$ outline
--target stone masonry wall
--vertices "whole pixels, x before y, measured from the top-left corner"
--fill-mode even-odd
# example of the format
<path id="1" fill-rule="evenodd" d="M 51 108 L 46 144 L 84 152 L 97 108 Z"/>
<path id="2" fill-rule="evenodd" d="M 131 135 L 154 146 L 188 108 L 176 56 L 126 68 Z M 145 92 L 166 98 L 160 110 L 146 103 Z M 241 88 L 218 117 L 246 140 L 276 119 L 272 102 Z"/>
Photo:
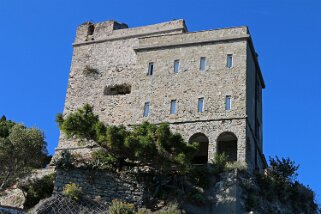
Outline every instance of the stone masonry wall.
<path id="1" fill-rule="evenodd" d="M 220 134 L 224 132 L 231 132 L 235 134 L 238 140 L 237 145 L 237 159 L 240 161 L 245 161 L 246 156 L 245 152 L 246 152 L 246 121 L 245 119 L 237 119 L 239 120 L 233 119 L 235 120 L 223 120 L 204 122 L 196 122 L 176 124 L 171 124 L 171 128 L 176 132 L 180 133 L 187 142 L 193 134 L 198 133 L 202 133 L 206 135 L 209 140 L 208 159 L 209 161 L 214 158 L 214 156 L 217 151 L 217 140 Z"/>
<path id="2" fill-rule="evenodd" d="M 246 161 L 246 152 L 250 150 L 246 144 L 247 92 L 247 61 L 249 36 L 247 27 L 239 27 L 188 33 L 183 20 L 177 20 L 158 24 L 135 28 L 125 28 L 128 26 L 120 24 L 123 29 L 114 28 L 115 22 L 111 21 L 95 24 L 96 28 L 91 40 L 86 39 L 88 24 L 81 25 L 78 29 L 74 49 L 65 104 L 64 115 L 72 112 L 87 103 L 94 105 L 94 111 L 104 123 L 112 125 L 132 125 L 147 121 L 151 123 L 169 122 L 174 130 L 182 134 L 187 142 L 194 133 L 201 132 L 209 138 L 209 159 L 213 158 L 216 151 L 216 141 L 219 134 L 229 131 L 235 134 L 238 139 L 238 150 L 237 154 L 238 160 Z M 61 133 L 57 151 L 65 149 L 79 149 L 82 154 L 90 151 L 92 144 L 80 143 L 74 139 L 67 139 Z M 123 84 L 130 85 L 130 93 L 122 95 L 104 95 L 105 88 Z M 173 115 L 169 114 L 170 108 L 170 103 L 172 99 L 177 99 L 177 114 Z M 199 97 L 204 97 L 204 113 L 197 112 L 197 103 Z M 233 68 L 226 68 L 226 54 L 233 54 Z M 228 94 L 232 99 L 232 110 L 225 111 L 225 99 Z M 146 101 L 150 102 L 150 113 L 148 117 L 143 117 L 144 105 Z M 154 73 L 151 77 L 147 75 L 149 62 L 154 62 Z M 205 72 L 199 69 L 201 57 L 206 57 L 206 63 Z M 180 60 L 179 72 L 174 74 L 174 60 Z M 88 73 L 88 69 L 94 71 Z"/>
<path id="3" fill-rule="evenodd" d="M 239 41 L 230 43 L 201 45 L 164 49 L 137 51 L 137 68 L 133 84 L 132 95 L 137 101 L 132 103 L 131 109 L 133 117 L 132 122 L 140 122 L 147 120 L 153 123 L 158 123 L 163 121 L 172 122 L 178 122 L 229 118 L 246 117 L 246 97 L 245 93 L 246 89 L 246 41 Z M 173 115 L 169 114 L 170 106 L 170 101 L 176 99 L 177 101 L 177 114 Z M 150 101 L 150 115 L 147 119 L 143 117 L 144 102 Z M 225 110 L 225 98 L 228 94 L 232 97 L 232 110 L 228 111 Z M 234 67 L 230 68 L 226 68 L 226 58 L 227 54 L 233 54 Z M 197 103 L 199 97 L 204 97 L 204 112 L 197 112 Z M 154 63 L 154 73 L 151 77 L 146 75 L 149 61 Z M 205 71 L 200 71 L 199 66 L 201 57 L 206 57 L 206 66 Z M 180 65 L 179 72 L 174 74 L 174 60 L 180 60 Z"/>
<path id="4" fill-rule="evenodd" d="M 119 199 L 124 200 L 130 203 L 133 203 L 139 207 L 142 203 L 143 195 L 144 191 L 143 186 L 136 181 L 136 180 L 125 174 L 124 175 L 116 174 L 108 172 L 99 171 L 79 170 L 76 169 L 74 170 L 65 171 L 61 170 L 57 170 L 57 177 L 55 183 L 54 193 L 61 193 L 65 185 L 69 183 L 75 183 L 79 185 L 82 189 L 83 193 L 87 196 L 93 199 L 100 197 L 105 201 L 110 202 L 114 199 Z"/>

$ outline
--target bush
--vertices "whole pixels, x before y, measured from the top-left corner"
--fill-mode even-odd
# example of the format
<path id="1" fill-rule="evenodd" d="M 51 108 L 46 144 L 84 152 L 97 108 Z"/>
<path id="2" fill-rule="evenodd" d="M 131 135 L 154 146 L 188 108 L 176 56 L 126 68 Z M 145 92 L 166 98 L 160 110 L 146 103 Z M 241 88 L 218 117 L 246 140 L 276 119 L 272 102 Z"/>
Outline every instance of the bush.
<path id="1" fill-rule="evenodd" d="M 178 205 L 174 203 L 172 204 L 170 204 L 166 206 L 157 212 L 155 213 L 160 214 L 184 214 L 185 212 L 186 211 L 182 211 L 178 209 Z"/>
<path id="2" fill-rule="evenodd" d="M 63 191 L 63 195 L 68 197 L 72 199 L 73 200 L 78 201 L 80 198 L 82 194 L 82 188 L 76 184 L 74 183 L 70 183 L 65 185 Z"/>
<path id="3" fill-rule="evenodd" d="M 206 166 L 197 166 L 192 168 L 189 178 L 190 177 L 193 183 L 194 184 L 200 187 L 205 188 L 209 187 L 210 183 L 210 169 Z"/>
<path id="4" fill-rule="evenodd" d="M 315 196 L 312 190 L 296 181 L 297 171 L 299 166 L 292 161 L 288 158 L 284 158 L 280 159 L 278 157 L 274 158 L 270 158 L 270 165 L 267 171 L 267 175 L 259 174 L 256 178 L 258 184 L 260 188 L 260 193 L 263 197 L 271 202 L 280 201 L 281 203 L 290 205 L 294 213 L 302 213 L 302 211 L 309 213 L 313 213 L 317 212 L 318 207 L 315 201 Z"/>
<path id="5" fill-rule="evenodd" d="M 191 195 L 191 199 L 194 203 L 199 204 L 204 204 L 206 201 L 206 199 L 203 193 L 199 192 L 195 192 L 197 193 L 194 193 Z"/>
<path id="6" fill-rule="evenodd" d="M 55 157 L 55 159 L 53 159 L 53 163 L 57 168 L 61 169 L 68 170 L 72 168 L 75 160 L 74 156 L 67 150 L 63 150 L 59 155 L 60 156 Z"/>
<path id="7" fill-rule="evenodd" d="M 106 153 L 105 151 L 101 149 L 96 151 L 91 154 L 93 163 L 96 168 L 103 170 L 107 169 L 113 171 L 114 171 L 117 164 L 117 158 L 115 157 L 111 154 Z"/>
<path id="8" fill-rule="evenodd" d="M 135 214 L 135 208 L 133 204 L 128 203 L 120 201 L 121 200 L 114 199 L 113 201 L 112 199 L 112 203 L 109 207 L 108 210 L 108 214 Z"/>
<path id="9" fill-rule="evenodd" d="M 171 203 L 173 204 L 170 204 L 155 212 L 153 212 L 149 209 L 143 208 L 138 209 L 137 214 L 153 214 L 151 213 L 158 214 L 185 214 L 185 211 L 178 209 L 178 205 L 175 203 Z"/>
<path id="10" fill-rule="evenodd" d="M 268 173 L 273 177 L 276 179 L 280 179 L 290 181 L 294 181 L 297 176 L 297 171 L 299 167 L 299 165 L 295 165 L 295 162 L 290 160 L 289 158 L 284 158 L 280 159 L 276 156 L 275 158 L 271 158 L 270 156 L 270 166 L 268 169 Z"/>
<path id="11" fill-rule="evenodd" d="M 234 161 L 236 162 L 227 162 L 226 165 L 226 170 L 228 170 L 228 171 L 237 169 L 241 171 L 246 171 L 247 169 L 247 164 L 239 161 Z"/>
<path id="12" fill-rule="evenodd" d="M 246 194 L 244 194 L 245 200 L 245 208 L 247 211 L 251 211 L 256 210 L 256 209 L 259 205 L 259 194 L 260 194 L 257 190 L 254 184 L 254 183 L 251 182 L 251 180 L 242 180 L 241 185 Z"/>
<path id="13" fill-rule="evenodd" d="M 88 104 L 86 104 L 81 108 L 77 109 L 76 113 L 69 114 L 65 119 L 62 114 L 58 114 L 56 117 L 56 121 L 58 124 L 60 128 L 67 136 L 68 137 L 75 136 L 81 139 L 85 138 L 86 139 L 91 140 L 89 139 L 98 140 L 96 133 L 96 125 L 99 121 L 98 116 L 93 113 L 93 107 Z"/>
<path id="14" fill-rule="evenodd" d="M 256 177 L 257 182 L 260 188 L 260 195 L 261 195 L 269 201 L 272 202 L 275 198 L 276 200 L 275 185 L 275 184 L 271 178 L 265 175 L 259 174 Z"/>
<path id="15" fill-rule="evenodd" d="M 31 184 L 20 186 L 21 189 L 25 192 L 26 192 L 26 199 L 23 205 L 25 209 L 29 209 L 36 205 L 40 200 L 51 196 L 53 191 L 54 186 L 54 182 L 56 175 L 56 174 L 52 173 L 54 174 L 44 176 L 43 178 L 34 180 Z"/>
<path id="16" fill-rule="evenodd" d="M 213 169 L 215 174 L 218 174 L 224 172 L 226 170 L 226 166 L 228 161 L 227 155 L 226 157 L 225 153 L 221 153 L 223 154 L 216 154 L 213 160 L 212 161 Z"/>

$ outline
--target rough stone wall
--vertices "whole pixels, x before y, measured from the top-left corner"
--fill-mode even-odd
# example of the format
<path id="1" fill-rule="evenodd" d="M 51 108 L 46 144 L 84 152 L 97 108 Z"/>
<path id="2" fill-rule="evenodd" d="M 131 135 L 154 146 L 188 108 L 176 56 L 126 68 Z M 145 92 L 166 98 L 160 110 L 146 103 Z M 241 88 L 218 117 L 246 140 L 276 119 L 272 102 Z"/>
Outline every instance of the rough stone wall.
<path id="1" fill-rule="evenodd" d="M 135 77 L 140 80 L 133 86 L 132 95 L 138 99 L 138 103 L 133 103 L 133 121 L 141 122 L 146 119 L 153 123 L 158 123 L 163 121 L 172 122 L 180 122 L 198 120 L 220 119 L 240 117 L 245 117 L 246 112 L 245 93 L 245 78 L 246 56 L 245 51 L 246 41 L 223 44 L 214 44 L 190 46 L 185 47 L 143 51 L 137 53 L 137 71 Z M 143 118 L 143 109 L 145 101 L 150 101 L 150 116 L 147 118 Z M 177 101 L 177 114 L 173 115 L 169 114 L 170 106 L 170 101 L 176 99 Z M 228 94 L 232 97 L 232 110 L 228 111 L 225 110 L 225 98 Z M 204 112 L 201 113 L 197 112 L 197 103 L 199 97 L 204 97 Z M 226 67 L 226 54 L 233 54 L 234 67 L 230 68 Z M 151 77 L 146 75 L 149 61 L 154 63 L 154 73 Z M 199 66 L 201 57 L 206 57 L 206 67 L 205 71 L 200 71 Z M 180 65 L 179 72 L 175 74 L 173 68 L 174 60 L 180 60 Z"/>
<path id="2" fill-rule="evenodd" d="M 5 206 L 19 208 L 23 209 L 23 205 L 25 201 L 25 197 L 22 191 L 23 190 L 21 190 L 17 188 L 9 188 L 1 192 L 0 193 L 0 206 Z"/>
<path id="3" fill-rule="evenodd" d="M 153 36 L 140 38 L 139 46 L 135 47 L 139 49 L 141 48 L 145 48 L 157 46 L 160 47 L 169 46 L 174 44 L 178 44 L 187 43 L 193 45 L 193 43 L 218 41 L 226 43 L 230 41 L 229 40 L 238 38 L 248 38 L 249 36 L 247 27 L 236 27 L 232 28 L 224 28 L 220 29 L 210 30 L 195 32 L 190 32 L 183 34 L 167 35 L 157 36 Z"/>
<path id="4" fill-rule="evenodd" d="M 116 22 L 112 21 L 95 24 L 95 30 L 89 41 L 87 34 L 89 24 L 81 25 L 78 29 L 75 42 L 64 111 L 65 115 L 72 112 L 86 103 L 93 105 L 95 112 L 104 123 L 117 125 L 121 124 L 128 125 L 137 124 L 147 120 L 152 123 L 169 122 L 173 129 L 183 134 L 186 141 L 195 133 L 202 132 L 209 138 L 209 159 L 213 158 L 216 151 L 217 138 L 219 134 L 228 131 L 232 132 L 238 137 L 238 160 L 246 162 L 246 145 L 247 89 L 247 69 L 248 41 L 249 35 L 246 27 L 241 27 L 186 33 L 186 29 L 183 19 L 169 22 L 136 28 L 128 28 L 124 25 L 120 25 L 122 29 L 115 28 Z M 61 133 L 57 150 L 79 148 L 81 153 L 91 152 L 92 143 L 84 143 L 80 144 L 74 139 L 69 140 Z M 131 93 L 123 95 L 104 95 L 105 88 L 128 83 L 131 87 Z M 171 99 L 177 99 L 177 114 L 169 115 Z M 197 112 L 197 103 L 199 97 L 204 97 L 204 113 Z M 228 95 L 232 97 L 232 110 L 225 111 L 225 97 Z M 143 117 L 144 102 L 150 102 L 150 113 L 149 117 Z M 233 54 L 233 68 L 227 68 L 226 64 L 227 54 Z M 154 72 L 153 76 L 147 76 L 148 62 L 154 62 Z M 206 57 L 206 64 L 205 71 L 200 72 L 200 57 Z M 180 60 L 179 73 L 173 73 L 174 60 Z"/>
<path id="5" fill-rule="evenodd" d="M 19 186 L 16 184 L 9 188 L 5 189 L 4 191 L 0 192 L 0 206 L 5 206 L 19 208 L 23 209 L 23 204 L 25 203 L 26 199 L 26 193 L 22 193 L 24 192 L 16 186 Z M 19 180 L 19 185 L 32 183 L 34 180 L 43 178 L 44 176 L 52 174 L 55 172 L 55 168 L 48 168 L 44 169 L 37 169 L 32 171 L 31 175 L 28 176 Z"/>
<path id="6" fill-rule="evenodd" d="M 123 175 L 99 171 L 79 170 L 76 169 L 67 171 L 59 170 L 57 171 L 57 175 L 55 183 L 54 193 L 61 193 L 65 185 L 69 183 L 76 183 L 82 188 L 82 192 L 87 196 L 93 199 L 100 197 L 105 201 L 110 202 L 114 199 L 119 199 L 124 200 L 128 202 L 133 203 L 138 206 L 141 206 L 144 192 L 143 185 L 139 184 L 137 181 L 126 174 L 121 174 Z"/>
<path id="7" fill-rule="evenodd" d="M 209 140 L 208 159 L 209 161 L 214 158 L 214 156 L 217 151 L 217 140 L 219 135 L 224 132 L 231 132 L 235 134 L 238 140 L 237 149 L 237 159 L 242 162 L 245 161 L 246 143 L 245 145 L 246 139 L 246 119 L 232 119 L 230 120 L 221 120 L 205 122 L 196 122 L 176 124 L 171 124 L 172 129 L 177 132 L 181 134 L 188 141 L 193 134 L 198 133 L 202 133 L 207 136 Z"/>

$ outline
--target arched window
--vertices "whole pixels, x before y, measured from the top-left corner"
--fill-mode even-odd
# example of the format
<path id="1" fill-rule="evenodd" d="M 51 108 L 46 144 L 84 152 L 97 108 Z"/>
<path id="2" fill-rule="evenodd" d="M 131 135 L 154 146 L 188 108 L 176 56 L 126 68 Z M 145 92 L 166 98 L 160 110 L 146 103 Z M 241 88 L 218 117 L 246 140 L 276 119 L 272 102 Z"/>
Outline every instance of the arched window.
<path id="1" fill-rule="evenodd" d="M 190 137 L 189 142 L 190 143 L 196 142 L 199 143 L 199 148 L 198 152 L 194 155 L 192 162 L 192 164 L 207 164 L 208 160 L 208 149 L 209 141 L 207 137 L 207 136 L 202 133 L 196 133 Z"/>
<path id="2" fill-rule="evenodd" d="M 228 161 L 232 162 L 237 161 L 237 138 L 234 133 L 230 132 L 225 132 L 221 134 L 220 134 L 217 140 L 217 153 L 220 154 L 225 153 L 226 156 L 227 154 Z"/>

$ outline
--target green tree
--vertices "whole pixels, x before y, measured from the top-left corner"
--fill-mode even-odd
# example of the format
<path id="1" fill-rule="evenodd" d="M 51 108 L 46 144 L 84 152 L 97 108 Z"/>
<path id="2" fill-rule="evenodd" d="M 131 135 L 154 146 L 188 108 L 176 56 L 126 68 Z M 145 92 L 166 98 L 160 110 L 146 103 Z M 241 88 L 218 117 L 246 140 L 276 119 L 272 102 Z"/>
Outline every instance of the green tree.
<path id="1" fill-rule="evenodd" d="M 275 178 L 275 179 L 288 181 L 293 182 L 296 178 L 298 174 L 297 175 L 297 171 L 299 167 L 299 165 L 296 165 L 294 161 L 293 161 L 288 158 L 283 158 L 283 156 L 280 160 L 277 156 L 275 158 L 271 158 L 270 156 L 270 165 L 268 169 L 270 175 Z"/>
<path id="2" fill-rule="evenodd" d="M 71 137 L 73 135 L 79 138 L 92 139 L 98 141 L 97 134 L 100 134 L 100 131 L 104 129 L 104 127 L 100 127 L 101 123 L 99 123 L 98 116 L 96 116 L 93 112 L 93 107 L 87 104 L 86 104 L 81 108 L 80 108 L 74 113 L 70 114 L 64 119 L 63 115 L 62 114 L 58 114 L 56 118 L 56 122 L 58 123 L 59 127 L 67 136 L 67 137 Z"/>
<path id="3" fill-rule="evenodd" d="M 35 128 L 28 128 L 21 124 L 18 124 L 12 121 L 8 120 L 3 116 L 0 121 L 0 190 L 1 190 L 16 181 L 17 179 L 27 175 L 32 169 L 37 168 L 43 167 L 48 161 L 48 156 L 46 148 L 46 143 L 44 140 L 44 134 L 39 130 Z"/>
<path id="4" fill-rule="evenodd" d="M 107 158 L 109 160 L 107 166 L 113 158 L 115 160 L 119 170 L 125 164 L 131 164 L 149 166 L 161 171 L 167 171 L 175 167 L 181 171 L 185 171 L 189 167 L 192 157 L 198 148 L 197 143 L 191 144 L 186 143 L 180 134 L 174 133 L 170 130 L 169 124 L 165 123 L 158 125 L 151 124 L 147 122 L 134 126 L 132 130 L 128 130 L 123 126 L 111 126 L 105 125 L 99 120 L 98 116 L 93 113 L 93 107 L 87 104 L 86 104 L 75 112 L 64 117 L 60 114 L 57 115 L 57 121 L 61 130 L 69 137 L 74 136 L 81 139 L 94 140 L 100 144 L 105 149 Z M 100 154 L 98 159 L 104 160 Z"/>

